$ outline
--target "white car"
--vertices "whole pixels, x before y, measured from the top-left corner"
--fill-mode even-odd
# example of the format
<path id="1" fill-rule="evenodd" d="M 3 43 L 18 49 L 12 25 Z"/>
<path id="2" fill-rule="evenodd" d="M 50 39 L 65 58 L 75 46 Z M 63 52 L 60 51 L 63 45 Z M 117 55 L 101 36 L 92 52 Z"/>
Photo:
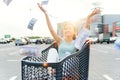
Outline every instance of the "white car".
<path id="1" fill-rule="evenodd" d="M 92 45 L 94 43 L 95 45 L 98 41 L 98 38 L 96 37 L 89 37 L 89 38 L 91 42 Z"/>
<path id="2" fill-rule="evenodd" d="M 114 41 L 118 38 L 116 37 L 110 37 L 110 42 L 113 43 L 114 43 Z"/>
<path id="3" fill-rule="evenodd" d="M 37 39 L 30 39 L 30 43 L 35 43 Z"/>
<path id="4" fill-rule="evenodd" d="M 1 38 L 0 41 L 1 44 L 6 44 L 7 42 L 7 40 L 3 38 Z"/>

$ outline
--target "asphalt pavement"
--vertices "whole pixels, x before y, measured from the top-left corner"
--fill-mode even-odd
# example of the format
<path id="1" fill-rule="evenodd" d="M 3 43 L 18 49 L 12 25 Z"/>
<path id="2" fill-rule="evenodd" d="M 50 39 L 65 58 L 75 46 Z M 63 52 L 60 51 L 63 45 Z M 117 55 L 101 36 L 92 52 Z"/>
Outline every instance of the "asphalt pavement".
<path id="1" fill-rule="evenodd" d="M 108 44 L 105 43 L 101 44 L 92 44 L 90 48 L 90 55 L 89 72 L 89 80 L 120 80 L 120 51 L 116 50 L 113 45 L 114 44 Z M 0 44 L 0 65 L 1 63 L 0 68 L 0 79 L 3 80 L 21 80 L 21 59 L 24 57 L 19 54 L 19 52 L 20 46 L 15 46 L 14 43 L 9 43 L 11 44 Z M 43 45 L 37 45 L 33 44 L 31 45 L 36 46 L 42 48 L 42 49 L 47 47 L 50 45 L 41 44 Z"/>
<path id="2" fill-rule="evenodd" d="M 119 51 L 115 49 L 113 44 L 108 44 L 104 43 L 102 44 L 95 44 L 91 45 L 90 58 L 89 74 L 89 80 L 120 80 L 120 69 L 119 71 L 120 65 L 120 51 Z"/>

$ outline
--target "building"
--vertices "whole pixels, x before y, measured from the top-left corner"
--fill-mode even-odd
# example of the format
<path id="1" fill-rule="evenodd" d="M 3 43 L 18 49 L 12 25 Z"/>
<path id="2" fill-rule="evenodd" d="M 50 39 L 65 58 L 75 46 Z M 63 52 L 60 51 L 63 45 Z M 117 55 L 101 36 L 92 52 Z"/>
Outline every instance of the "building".
<path id="1" fill-rule="evenodd" d="M 119 25 L 118 27 L 117 25 L 117 22 L 120 22 L 120 15 L 118 14 L 107 14 L 103 15 L 99 15 L 99 20 L 94 23 L 93 22 L 90 26 L 91 35 L 96 35 L 100 33 L 104 33 L 104 27 L 106 30 L 108 26 L 108 32 L 112 35 L 110 36 L 115 36 L 116 34 L 116 30 L 117 28 L 118 30 Z M 98 29 L 98 32 L 96 32 L 96 29 Z M 103 26 L 108 25 L 105 27 Z M 116 27 L 117 26 L 117 27 L 116 29 Z"/>
<path id="2" fill-rule="evenodd" d="M 120 13 L 119 15 L 117 14 L 110 14 L 108 15 L 103 15 L 103 24 L 108 24 L 109 29 L 110 30 L 108 31 L 113 33 L 113 29 L 114 31 L 113 27 L 113 23 L 116 22 L 120 21 Z"/>
<path id="3" fill-rule="evenodd" d="M 120 27 L 119 29 L 120 25 L 120 15 L 118 14 L 107 14 L 103 15 L 99 14 L 97 15 L 96 15 L 92 18 L 91 22 L 92 22 L 90 25 L 90 36 L 97 36 L 98 38 L 99 34 L 104 33 L 110 33 L 110 36 L 114 36 L 117 34 L 115 33 L 119 31 L 120 33 Z M 76 22 L 77 28 L 78 26 L 78 32 L 80 30 L 86 20 L 85 17 L 84 19 L 80 19 L 77 21 Z M 62 30 L 63 22 L 59 23 L 58 24 L 57 28 L 57 32 L 61 37 L 62 35 Z"/>

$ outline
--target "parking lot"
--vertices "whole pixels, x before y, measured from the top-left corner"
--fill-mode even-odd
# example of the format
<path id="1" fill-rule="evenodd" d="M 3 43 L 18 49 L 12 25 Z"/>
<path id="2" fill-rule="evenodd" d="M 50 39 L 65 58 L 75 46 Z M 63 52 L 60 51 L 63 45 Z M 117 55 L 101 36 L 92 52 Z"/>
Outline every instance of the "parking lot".
<path id="1" fill-rule="evenodd" d="M 120 80 L 120 69 L 119 71 L 120 65 L 120 51 L 116 51 L 118 50 L 114 49 L 113 44 L 108 44 L 104 43 L 102 44 L 92 44 L 91 47 L 90 52 L 90 56 L 89 73 L 89 80 Z M 0 71 L 0 76 L 1 80 L 21 80 L 21 59 L 24 57 L 19 54 L 19 47 L 21 46 L 15 46 L 14 43 L 9 43 L 11 44 L 0 44 L 0 64 L 1 62 Z M 34 44 L 30 44 L 30 45 L 39 47 L 43 49 L 49 46 L 49 44 L 45 44 L 39 45 L 41 44 L 36 45 Z"/>

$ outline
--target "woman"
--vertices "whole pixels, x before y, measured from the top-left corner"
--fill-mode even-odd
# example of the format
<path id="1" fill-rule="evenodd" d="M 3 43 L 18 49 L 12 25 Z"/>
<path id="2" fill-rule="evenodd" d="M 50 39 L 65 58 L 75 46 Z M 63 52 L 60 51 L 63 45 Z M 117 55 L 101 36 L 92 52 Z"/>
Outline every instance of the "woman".
<path id="1" fill-rule="evenodd" d="M 57 51 L 54 49 L 50 49 L 48 56 L 48 57 L 47 61 L 50 62 L 55 62 L 60 60 L 58 59 L 62 59 L 67 55 L 74 53 L 76 50 L 74 43 L 74 39 L 75 39 L 77 34 L 76 30 L 74 26 L 75 25 L 69 22 L 65 23 L 64 27 L 63 28 L 63 38 L 62 38 L 58 35 L 57 34 L 54 30 L 52 26 L 48 15 L 46 11 L 42 6 L 42 5 L 38 3 L 38 6 L 40 9 L 44 14 L 46 18 L 46 20 L 49 30 L 50 31 L 58 46 L 58 54 Z M 86 20 L 85 26 L 84 27 L 83 31 L 85 34 L 87 29 L 87 31 L 91 28 L 89 27 L 90 25 L 90 21 L 91 17 L 99 13 L 100 13 L 100 9 L 96 9 L 90 14 L 89 14 Z"/>

